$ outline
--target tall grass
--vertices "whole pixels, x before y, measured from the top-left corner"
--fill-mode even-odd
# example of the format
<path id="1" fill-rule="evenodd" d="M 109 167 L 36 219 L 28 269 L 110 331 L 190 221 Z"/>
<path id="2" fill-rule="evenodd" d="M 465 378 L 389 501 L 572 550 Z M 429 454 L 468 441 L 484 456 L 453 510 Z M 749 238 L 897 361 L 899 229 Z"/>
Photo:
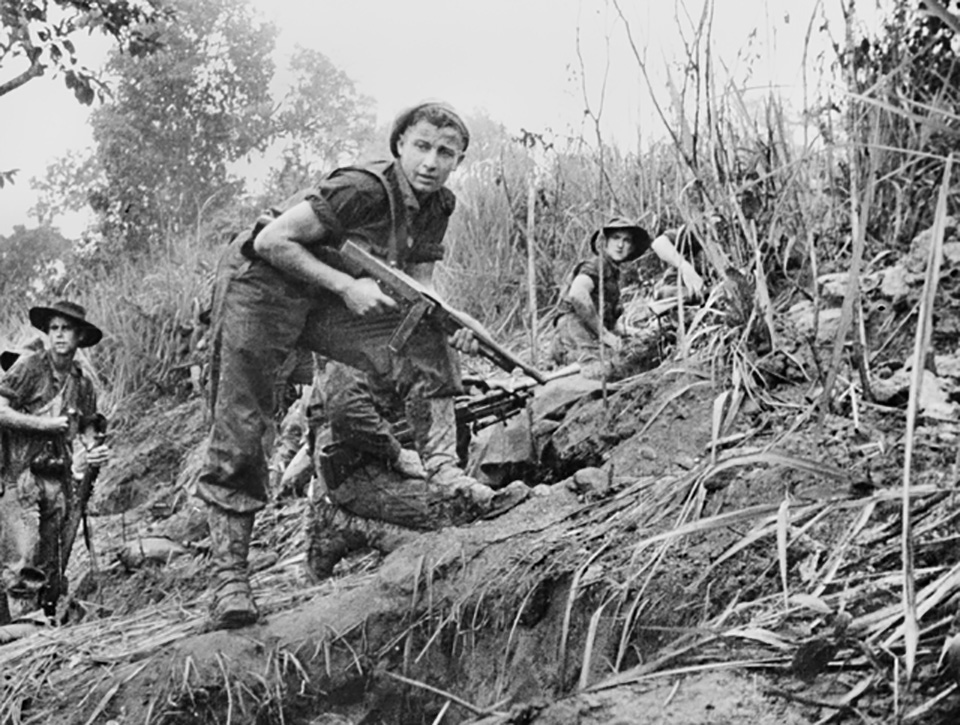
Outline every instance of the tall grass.
<path id="1" fill-rule="evenodd" d="M 90 318 L 106 332 L 101 344 L 84 352 L 100 380 L 100 408 L 108 413 L 133 413 L 147 401 L 176 392 L 188 371 L 177 368 L 187 361 L 191 353 L 191 337 L 197 330 L 199 312 L 208 305 L 218 249 L 198 236 L 171 239 L 161 248 L 141 256 L 116 260 L 107 265 L 77 264 L 63 295 L 84 305 Z"/>
<path id="2" fill-rule="evenodd" d="M 698 230 L 703 246 L 702 268 L 711 287 L 738 288 L 748 308 L 727 316 L 728 323 L 751 328 L 732 335 L 717 326 L 712 338 L 700 329 L 694 343 L 730 362 L 756 357 L 748 343 L 775 339 L 778 313 L 799 295 L 817 297 L 811 280 L 815 273 L 845 268 L 850 257 L 851 189 L 870 187 L 851 173 L 874 173 L 875 201 L 863 211 L 868 259 L 893 246 L 932 213 L 913 186 L 934 183 L 928 168 L 940 160 L 929 148 L 931 138 L 939 144 L 957 119 L 956 106 L 942 89 L 927 104 L 895 104 L 886 75 L 851 73 L 849 83 L 857 85 L 838 114 L 813 88 L 803 118 L 791 117 L 774 92 L 748 93 L 742 85 L 719 79 L 712 57 L 713 4 L 707 0 L 695 23 L 683 30 L 688 57 L 673 70 L 664 89 L 649 88 L 664 124 L 675 133 L 635 154 L 602 145 L 589 130 L 581 138 L 547 140 L 533 133 L 516 140 L 489 119 L 471 119 L 475 134 L 467 160 L 452 182 L 459 201 L 446 239 L 447 257 L 439 268 L 438 285 L 450 302 L 475 316 L 506 341 L 529 333 L 528 259 L 533 258 L 537 320 L 547 326 L 573 264 L 589 253 L 588 238 L 612 213 L 637 218 L 654 234 L 683 223 Z M 169 393 L 188 331 L 215 263 L 216 247 L 202 241 L 219 235 L 213 219 L 189 236 L 164 240 L 149 254 L 135 260 L 117 260 L 107 267 L 82 266 L 66 292 L 83 303 L 109 334 L 91 355 L 104 380 L 110 381 L 106 398 L 114 405 L 130 396 Z M 619 30 L 636 49 L 640 45 L 628 4 L 611 2 L 623 21 Z M 15 300 L 6 300 L 7 337 L 22 335 L 24 316 L 17 316 Z M 910 72 L 907 60 L 891 70 L 902 87 Z M 529 188 L 534 186 L 533 239 L 528 239 Z M 652 256 L 638 265 L 643 276 L 660 270 Z M 646 60 L 636 52 L 637 71 L 647 78 Z M 713 227 L 707 219 L 718 215 L 727 223 Z M 854 162 L 872 153 L 874 164 Z M 735 375 L 745 385 L 750 375 Z M 836 62 L 854 62 L 841 54 Z"/>

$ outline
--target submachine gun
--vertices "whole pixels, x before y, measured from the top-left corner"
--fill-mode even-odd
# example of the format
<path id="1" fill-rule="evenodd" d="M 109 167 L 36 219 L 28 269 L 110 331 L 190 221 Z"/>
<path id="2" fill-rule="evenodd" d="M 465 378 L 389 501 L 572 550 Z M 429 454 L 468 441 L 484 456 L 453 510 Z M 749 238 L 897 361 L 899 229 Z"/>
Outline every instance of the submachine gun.
<path id="1" fill-rule="evenodd" d="M 353 274 L 374 279 L 385 293 L 399 303 L 406 314 L 388 342 L 389 349 L 396 354 L 402 350 L 419 324 L 436 324 L 447 336 L 463 328 L 471 330 L 479 346 L 479 354 L 503 370 L 512 374 L 519 368 L 528 379 L 508 387 L 492 387 L 480 380 L 466 382 L 480 390 L 478 394 L 460 397 L 455 404 L 458 432 L 458 453 L 464 459 L 470 434 L 498 422 L 506 421 L 524 409 L 537 386 L 557 377 L 572 374 L 576 370 L 566 370 L 547 376 L 500 345 L 472 318 L 450 307 L 421 283 L 371 254 L 353 242 L 347 240 L 338 251 Z M 318 458 L 323 476 L 328 486 L 334 488 L 366 461 L 366 455 L 338 442 L 324 447 Z M 392 425 L 392 432 L 403 447 L 413 446 L 413 433 L 406 420 L 402 419 Z"/>
<path id="2" fill-rule="evenodd" d="M 432 291 L 412 277 L 382 261 L 348 239 L 339 249 L 340 256 L 357 276 L 364 276 L 375 280 L 386 294 L 398 302 L 406 311 L 405 317 L 393 334 L 388 344 L 389 349 L 395 353 L 400 352 L 407 343 L 417 326 L 423 323 L 436 325 L 449 336 L 460 329 L 470 329 L 479 345 L 479 354 L 510 374 L 518 368 L 539 384 L 545 382 L 545 376 L 531 365 L 524 362 L 496 343 L 482 327 L 472 318 L 447 305 Z"/>

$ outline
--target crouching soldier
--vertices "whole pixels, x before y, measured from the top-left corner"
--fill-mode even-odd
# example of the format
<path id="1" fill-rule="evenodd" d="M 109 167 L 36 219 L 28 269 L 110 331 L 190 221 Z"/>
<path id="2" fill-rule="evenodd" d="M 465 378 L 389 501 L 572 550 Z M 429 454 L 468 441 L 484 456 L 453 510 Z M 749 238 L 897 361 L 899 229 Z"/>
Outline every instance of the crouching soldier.
<path id="1" fill-rule="evenodd" d="M 0 462 L 0 482 L 3 490 L 2 507 L 5 519 L 10 518 L 16 523 L 5 537 L 1 575 L 5 589 L 20 593 L 32 591 L 23 583 L 32 581 L 40 596 L 32 604 L 41 606 L 48 617 L 56 614 L 57 601 L 66 592 L 65 569 L 69 554 L 64 545 L 64 528 L 73 499 L 73 482 L 80 466 L 101 466 L 111 458 L 107 445 L 94 445 L 81 456 L 74 455 L 79 423 L 97 418 L 97 401 L 94 385 L 74 358 L 78 349 L 99 343 L 103 331 L 87 320 L 85 308 L 70 301 L 59 301 L 48 307 L 33 307 L 28 311 L 32 325 L 47 334 L 47 349 L 21 355 L 0 380 L 0 430 L 3 434 L 3 456 Z"/>
<path id="2" fill-rule="evenodd" d="M 556 333 L 550 354 L 557 365 L 576 363 L 584 365 L 584 374 L 590 377 L 613 379 L 621 377 L 630 353 L 630 336 L 621 319 L 624 309 L 621 299 L 621 268 L 652 249 L 659 258 L 675 268 L 683 281 L 685 290 L 696 297 L 703 293 L 703 280 L 691 264 L 683 258 L 674 245 L 678 235 L 672 231 L 652 239 L 645 229 L 625 218 L 615 217 L 593 233 L 590 240 L 591 256 L 576 263 L 561 303 L 561 313 L 555 322 Z"/>
<path id="3" fill-rule="evenodd" d="M 311 494 L 307 525 L 307 564 L 309 576 L 319 580 L 331 575 L 336 564 L 350 552 L 369 547 L 388 553 L 415 532 L 441 529 L 500 514 L 526 498 L 530 490 L 521 482 L 515 482 L 491 495 L 490 503 L 472 494 L 470 487 L 482 485 L 464 475 L 462 486 L 452 486 L 429 473 L 441 464 L 433 459 L 440 457 L 451 467 L 460 466 L 455 434 L 442 436 L 447 446 L 430 439 L 429 402 L 404 399 L 389 382 L 340 363 L 328 363 L 322 381 L 322 400 L 330 424 L 315 435 L 317 477 Z"/>

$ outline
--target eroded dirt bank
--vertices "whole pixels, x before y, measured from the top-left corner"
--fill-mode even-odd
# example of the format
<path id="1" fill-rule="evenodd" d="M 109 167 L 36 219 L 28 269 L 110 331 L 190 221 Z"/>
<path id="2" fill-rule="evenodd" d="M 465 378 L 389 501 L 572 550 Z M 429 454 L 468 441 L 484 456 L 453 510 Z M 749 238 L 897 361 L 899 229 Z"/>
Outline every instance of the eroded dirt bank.
<path id="1" fill-rule="evenodd" d="M 852 447 L 897 436 L 897 424 L 882 412 L 864 410 L 855 429 L 842 417 L 828 419 L 823 435 L 798 425 L 796 436 L 783 437 L 784 416 L 744 407 L 725 440 L 713 440 L 716 392 L 704 373 L 660 369 L 577 405 L 554 434 L 555 456 L 596 463 L 497 519 L 415 537 L 386 557 L 370 552 L 353 557 L 332 579 L 313 586 L 302 573 L 302 500 L 280 501 L 257 521 L 254 583 L 267 616 L 261 625 L 236 632 L 204 632 L 204 549 L 202 518 L 183 491 L 190 478 L 201 426 L 196 406 L 169 413 L 169 444 L 187 464 L 169 469 L 134 509 L 95 520 L 102 561 L 98 590 L 85 593 L 86 619 L 0 648 L 7 684 L 2 716 L 12 722 L 293 723 L 612 723 L 798 723 L 869 718 L 885 722 L 895 711 L 886 677 L 897 651 L 896 492 L 868 483 L 894 471 L 896 455 L 875 446 L 854 460 L 842 456 Z M 957 707 L 937 670 L 933 644 L 948 625 L 950 585 L 942 576 L 958 559 L 944 544 L 944 524 L 955 514 L 937 467 L 918 489 L 920 588 L 930 587 L 930 622 L 918 680 L 907 694 L 913 722 L 949 722 Z M 153 533 L 170 533 L 184 549 L 161 563 L 116 563 L 116 554 Z M 935 462 L 944 452 L 932 446 L 927 455 Z"/>

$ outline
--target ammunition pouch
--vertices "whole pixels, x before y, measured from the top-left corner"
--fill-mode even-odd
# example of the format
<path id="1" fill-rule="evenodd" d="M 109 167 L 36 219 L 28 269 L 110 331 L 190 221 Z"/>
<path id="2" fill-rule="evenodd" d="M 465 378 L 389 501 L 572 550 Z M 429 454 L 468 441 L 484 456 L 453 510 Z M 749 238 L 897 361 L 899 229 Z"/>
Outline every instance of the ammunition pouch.
<path id="1" fill-rule="evenodd" d="M 41 449 L 32 459 L 29 466 L 31 473 L 48 477 L 65 475 L 69 470 L 70 462 L 65 455 L 57 451 L 53 441 L 46 441 Z"/>

